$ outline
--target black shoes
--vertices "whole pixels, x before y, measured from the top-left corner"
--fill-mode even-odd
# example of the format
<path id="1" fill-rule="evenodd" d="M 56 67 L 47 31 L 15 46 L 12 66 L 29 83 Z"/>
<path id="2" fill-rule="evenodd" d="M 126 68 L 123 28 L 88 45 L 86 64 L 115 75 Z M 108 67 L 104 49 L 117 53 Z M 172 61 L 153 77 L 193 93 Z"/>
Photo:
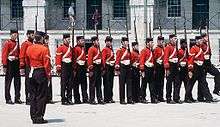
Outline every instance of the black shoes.
<path id="1" fill-rule="evenodd" d="M 166 101 L 162 98 L 159 98 L 158 101 L 160 102 L 164 102 Z"/>
<path id="2" fill-rule="evenodd" d="M 104 105 L 106 103 L 102 100 L 98 100 L 98 104 Z"/>
<path id="3" fill-rule="evenodd" d="M 10 105 L 15 104 L 11 101 L 13 100 L 8 100 L 7 99 L 6 104 L 12 104 Z"/>
<path id="4" fill-rule="evenodd" d="M 22 104 L 23 102 L 19 99 L 15 99 L 15 103 L 18 104 Z"/>
<path id="5" fill-rule="evenodd" d="M 173 101 L 177 104 L 182 104 L 184 103 L 180 100 L 175 100 Z"/>
<path id="6" fill-rule="evenodd" d="M 68 105 L 70 104 L 66 101 L 62 101 L 61 104 L 64 105 Z"/>
<path id="7" fill-rule="evenodd" d="M 150 103 L 155 104 L 159 103 L 160 102 L 156 99 L 154 99 L 150 101 L 152 102 Z"/>
<path id="8" fill-rule="evenodd" d="M 120 104 L 124 105 L 128 104 L 124 101 L 120 101 Z"/>
<path id="9" fill-rule="evenodd" d="M 169 99 L 167 99 L 167 104 L 176 104 L 173 100 Z"/>
<path id="10" fill-rule="evenodd" d="M 73 104 L 72 100 L 69 100 L 67 101 L 68 105 L 73 105 L 74 103 Z"/>
<path id="11" fill-rule="evenodd" d="M 141 98 L 140 103 L 147 104 L 148 103 L 146 99 L 142 99 Z"/>
<path id="12" fill-rule="evenodd" d="M 39 118 L 41 119 L 35 119 L 33 120 L 33 124 L 44 124 L 48 123 L 48 121 L 43 119 L 44 118 Z"/>
<path id="13" fill-rule="evenodd" d="M 94 101 L 90 101 L 89 104 L 93 105 L 97 105 L 98 104 Z"/>
<path id="14" fill-rule="evenodd" d="M 74 102 L 76 103 L 74 104 L 81 104 L 83 103 L 79 100 Z"/>

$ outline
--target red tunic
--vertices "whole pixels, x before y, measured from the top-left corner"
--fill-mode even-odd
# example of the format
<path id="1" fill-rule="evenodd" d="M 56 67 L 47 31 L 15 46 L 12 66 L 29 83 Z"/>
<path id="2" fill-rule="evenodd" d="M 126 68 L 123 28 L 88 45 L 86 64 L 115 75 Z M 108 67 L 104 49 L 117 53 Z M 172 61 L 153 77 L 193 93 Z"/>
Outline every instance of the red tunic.
<path id="1" fill-rule="evenodd" d="M 51 74 L 51 68 L 50 57 L 48 47 L 47 49 L 44 45 L 40 44 L 34 44 L 30 46 L 29 46 L 26 52 L 26 56 L 25 60 L 27 65 L 29 65 L 33 68 L 44 68 L 46 72 L 46 74 L 48 77 L 49 78 Z"/>
<path id="2" fill-rule="evenodd" d="M 101 64 L 101 54 L 99 48 L 95 46 L 93 46 L 89 48 L 88 53 L 88 59 L 87 63 L 88 65 L 88 69 L 91 70 L 93 69 L 93 65 L 94 63 L 97 64 Z"/>
<path id="3" fill-rule="evenodd" d="M 115 68 L 118 69 L 120 68 L 120 63 L 125 64 L 130 64 L 131 57 L 131 53 L 128 51 L 129 50 L 123 47 L 119 49 L 118 49 L 116 53 L 116 57 Z"/>
<path id="4" fill-rule="evenodd" d="M 204 54 L 202 50 L 199 46 L 195 45 L 190 49 L 190 50 L 188 62 L 188 68 L 191 72 L 193 69 L 193 65 L 196 64 L 199 66 L 202 66 L 204 61 Z"/>
<path id="5" fill-rule="evenodd" d="M 74 69 L 76 69 L 78 65 L 82 65 L 81 66 L 85 65 L 86 61 L 86 55 L 84 47 L 80 46 L 81 45 L 76 45 L 74 49 Z"/>
<path id="6" fill-rule="evenodd" d="M 25 68 L 25 64 L 26 66 L 25 62 L 26 52 L 28 47 L 32 45 L 33 45 L 33 43 L 27 40 L 23 42 L 20 49 L 20 56 L 19 54 L 20 62 L 20 68 L 23 68 L 21 69 Z"/>
<path id="7" fill-rule="evenodd" d="M 102 64 L 104 69 L 106 67 L 106 63 L 107 64 L 111 66 L 114 66 L 115 61 L 114 56 L 114 52 L 113 54 L 112 48 L 106 47 L 104 49 L 103 47 L 102 54 Z"/>
<path id="8" fill-rule="evenodd" d="M 154 61 L 153 63 L 154 60 L 152 51 L 148 48 L 145 48 L 141 51 L 140 56 L 140 70 L 143 71 L 144 71 L 145 67 L 145 65 L 148 67 L 153 67 L 154 65 Z"/>
<path id="9" fill-rule="evenodd" d="M 61 66 L 62 62 L 67 63 L 71 63 L 72 61 L 72 48 L 68 45 L 63 44 L 61 45 L 57 48 L 55 61 L 56 65 L 56 69 L 59 70 L 61 70 Z"/>
<path id="10" fill-rule="evenodd" d="M 161 47 L 158 46 L 154 49 L 153 53 L 154 59 L 154 63 L 157 63 L 162 65 L 164 57 L 164 49 Z"/>
<path id="11" fill-rule="evenodd" d="M 176 63 L 178 63 L 178 58 L 177 53 L 176 46 L 174 46 L 170 44 L 169 44 L 165 47 L 164 52 L 164 65 L 165 69 L 169 69 L 170 65 L 169 66 L 169 62 Z"/>
<path id="12" fill-rule="evenodd" d="M 140 60 L 139 52 L 138 51 L 134 51 L 134 49 L 131 53 L 131 62 L 132 66 L 138 68 L 139 66 L 139 58 Z"/>
<path id="13" fill-rule="evenodd" d="M 15 40 L 7 40 L 4 45 L 2 52 L 2 63 L 5 68 L 7 64 L 7 60 L 13 61 L 14 60 L 19 58 L 19 54 L 18 45 Z"/>
<path id="14" fill-rule="evenodd" d="M 201 46 L 202 49 L 204 53 L 204 56 L 205 60 L 209 60 L 211 56 L 211 49 L 207 43 L 205 44 L 204 42 Z"/>
<path id="15" fill-rule="evenodd" d="M 186 67 L 187 65 L 188 60 L 187 55 L 187 50 L 186 49 L 182 49 L 182 48 L 178 50 L 178 55 L 179 63 L 181 67 Z"/>

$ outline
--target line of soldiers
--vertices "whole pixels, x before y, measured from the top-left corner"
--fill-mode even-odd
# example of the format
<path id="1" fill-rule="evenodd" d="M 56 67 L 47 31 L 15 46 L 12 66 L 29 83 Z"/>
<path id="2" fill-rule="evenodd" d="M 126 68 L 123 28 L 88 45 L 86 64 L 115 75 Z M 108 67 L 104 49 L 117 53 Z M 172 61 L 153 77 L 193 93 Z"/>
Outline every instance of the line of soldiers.
<path id="1" fill-rule="evenodd" d="M 92 46 L 88 51 L 88 58 L 86 58 L 85 45 L 84 36 L 76 36 L 77 44 L 73 49 L 70 43 L 70 34 L 63 34 L 63 43 L 57 48 L 56 55 L 56 68 L 57 72 L 61 77 L 61 101 L 63 105 L 68 105 L 86 103 L 95 104 L 116 103 L 113 99 L 113 86 L 115 72 L 119 77 L 119 86 L 120 104 L 132 104 L 140 102 L 143 103 L 147 103 L 146 94 L 147 84 L 149 84 L 151 103 L 164 102 L 164 77 L 166 77 L 166 99 L 167 103 L 182 103 L 180 99 L 180 90 L 182 82 L 184 83 L 186 93 L 185 96 L 185 102 L 190 103 L 195 102 L 192 96 L 192 90 L 195 83 L 198 79 L 198 96 L 197 100 L 203 102 L 211 102 L 215 101 L 210 93 L 206 77 L 207 73 L 214 75 L 215 87 L 213 93 L 219 95 L 220 95 L 220 73 L 213 65 L 210 60 L 211 56 L 211 50 L 208 43 L 208 35 L 196 36 L 195 41 L 190 42 L 190 49 L 188 50 L 186 40 L 182 39 L 180 41 L 180 49 L 177 48 L 177 37 L 173 34 L 169 36 L 169 43 L 165 46 L 164 41 L 164 37 L 160 36 L 157 39 L 157 44 L 156 48 L 153 48 L 153 38 L 146 38 L 146 47 L 139 53 L 138 45 L 137 41 L 132 43 L 132 51 L 130 51 L 128 38 L 124 37 L 121 40 L 122 47 L 117 50 L 115 58 L 112 46 L 113 37 L 107 36 L 105 40 L 106 45 L 101 52 L 99 44 L 99 39 L 95 36 L 91 38 Z M 5 74 L 5 97 L 7 105 L 15 103 L 21 104 L 20 95 L 21 83 L 20 78 L 20 74 L 25 74 L 25 86 L 26 104 L 31 104 L 31 82 L 30 74 L 32 74 L 31 65 L 27 60 L 27 51 L 31 45 L 33 47 L 33 42 L 38 36 L 42 37 L 42 44 L 49 52 L 48 44 L 49 40 L 49 36 L 42 32 L 39 32 L 34 35 L 34 30 L 27 30 L 27 40 L 23 42 L 19 53 L 19 47 L 16 41 L 19 32 L 15 30 L 11 30 L 11 39 L 6 41 L 3 48 L 2 57 L 2 61 Z M 48 87 L 46 103 L 52 103 L 52 81 L 50 75 L 47 80 Z M 10 90 L 11 82 L 14 77 L 15 93 L 15 101 L 12 102 L 10 94 Z M 89 95 L 87 92 L 88 87 L 87 80 L 87 71 L 89 75 Z M 81 100 L 79 89 L 81 85 L 82 101 Z M 50 67 L 49 63 L 42 63 L 47 65 L 43 67 Z M 103 78 L 104 92 L 102 89 L 102 80 Z M 72 101 L 72 96 L 74 96 L 74 104 Z M 97 98 L 97 103 L 95 100 L 95 95 Z M 36 56 L 33 61 L 38 59 Z M 125 92 L 126 96 L 127 101 L 125 101 Z"/>

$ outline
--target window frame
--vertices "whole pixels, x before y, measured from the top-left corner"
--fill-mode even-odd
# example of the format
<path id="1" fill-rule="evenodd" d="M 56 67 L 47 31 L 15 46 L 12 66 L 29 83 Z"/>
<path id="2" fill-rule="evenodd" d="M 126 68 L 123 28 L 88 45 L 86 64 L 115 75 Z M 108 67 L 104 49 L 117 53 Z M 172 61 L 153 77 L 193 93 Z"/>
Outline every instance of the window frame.
<path id="1" fill-rule="evenodd" d="M 127 8 L 128 10 L 127 6 L 127 2 L 126 1 L 128 0 L 114 0 L 112 1 L 112 5 L 113 13 L 112 11 L 113 19 L 114 20 L 125 20 L 128 13 Z M 121 3 L 116 4 L 119 6 L 119 4 L 121 4 L 125 4 L 124 8 L 123 6 L 123 5 L 121 6 L 123 7 L 122 9 L 121 7 L 122 12 L 122 14 L 115 13 L 115 7 L 116 9 L 115 5 L 115 2 L 123 2 Z M 120 9 L 119 9 L 116 11 L 120 11 Z M 118 8 L 120 8 L 120 7 L 116 7 Z"/>
<path id="2" fill-rule="evenodd" d="M 167 0 L 166 4 L 167 3 L 167 18 L 181 18 L 182 15 L 182 8 L 181 8 L 182 6 L 181 5 L 182 5 L 181 0 L 173 0 L 178 2 L 179 1 L 180 4 L 176 4 L 176 5 L 169 5 L 169 2 L 170 0 Z M 178 13 L 175 13 L 176 15 L 174 15 L 174 13 L 172 12 L 174 16 L 169 16 L 169 8 L 172 8 L 172 7 L 177 7 L 178 10 L 178 6 L 180 11 L 179 16 L 175 16 L 178 15 Z M 172 10 L 172 9 L 171 10 Z"/>
<path id="3" fill-rule="evenodd" d="M 14 1 L 18 2 L 18 0 L 11 0 L 10 1 L 10 19 L 13 20 L 19 19 L 23 19 L 24 15 L 24 10 L 23 9 L 22 2 L 23 0 L 19 0 L 20 1 L 21 1 L 21 8 L 19 8 L 18 3 L 15 4 L 17 5 L 13 7 L 14 3 L 13 5 Z M 13 11 L 14 12 L 15 10 L 16 14 L 15 12 L 15 17 L 14 15 Z M 20 12 L 17 13 L 18 10 Z M 17 10 L 14 9 L 15 7 L 16 9 Z M 22 10 L 19 10 L 20 9 Z"/>

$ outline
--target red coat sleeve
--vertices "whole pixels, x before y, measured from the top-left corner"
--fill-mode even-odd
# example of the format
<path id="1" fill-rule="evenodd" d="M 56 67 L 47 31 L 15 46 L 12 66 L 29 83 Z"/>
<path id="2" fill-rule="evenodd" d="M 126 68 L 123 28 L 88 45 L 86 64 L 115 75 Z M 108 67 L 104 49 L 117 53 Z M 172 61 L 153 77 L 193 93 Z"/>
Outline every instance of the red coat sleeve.
<path id="1" fill-rule="evenodd" d="M 120 61 L 122 56 L 121 49 L 118 49 L 116 53 L 116 57 L 115 68 L 118 69 L 119 69 L 120 65 Z"/>
<path id="2" fill-rule="evenodd" d="M 166 48 L 165 46 L 164 55 L 164 67 L 165 69 L 169 69 L 169 59 L 170 51 L 168 45 Z"/>
<path id="3" fill-rule="evenodd" d="M 56 56 L 55 60 L 56 68 L 57 70 L 61 70 L 62 56 L 63 55 L 62 51 L 62 47 L 58 47 L 56 52 Z"/>
<path id="4" fill-rule="evenodd" d="M 7 64 L 7 62 L 9 51 L 9 47 L 10 49 L 8 41 L 6 41 L 3 48 L 2 53 L 2 63 L 5 68 Z"/>
<path id="5" fill-rule="evenodd" d="M 143 71 L 144 71 L 144 69 L 146 58 L 146 53 L 144 49 L 143 49 L 140 54 L 140 70 Z"/>
<path id="6" fill-rule="evenodd" d="M 27 47 L 26 43 L 24 41 L 21 46 L 19 57 L 20 61 L 20 68 L 24 68 L 25 66 L 25 58 Z"/>
<path id="7" fill-rule="evenodd" d="M 194 62 L 195 52 L 196 51 L 193 47 L 192 49 L 191 47 L 188 59 L 188 70 L 191 71 L 193 70 L 193 66 Z"/>
<path id="8" fill-rule="evenodd" d="M 46 71 L 47 77 L 50 78 L 51 74 L 51 68 L 50 57 L 50 53 L 48 48 L 45 48 L 44 55 L 43 64 L 44 62 L 44 67 Z"/>
<path id="9" fill-rule="evenodd" d="M 94 51 L 92 47 L 90 49 L 89 47 L 88 54 L 88 59 L 87 63 L 88 65 L 88 69 L 91 70 L 93 69 L 93 63 Z"/>
<path id="10" fill-rule="evenodd" d="M 108 51 L 104 48 L 102 51 L 102 63 L 104 69 L 106 66 L 107 52 Z"/>

